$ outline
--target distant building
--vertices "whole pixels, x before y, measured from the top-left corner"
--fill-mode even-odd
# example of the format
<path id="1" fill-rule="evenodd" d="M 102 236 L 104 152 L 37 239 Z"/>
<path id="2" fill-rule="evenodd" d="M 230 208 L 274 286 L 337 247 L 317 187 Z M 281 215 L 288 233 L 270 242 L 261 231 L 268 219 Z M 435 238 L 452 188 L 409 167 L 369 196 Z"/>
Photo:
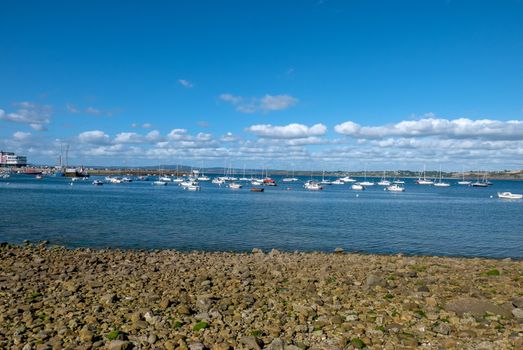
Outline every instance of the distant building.
<path id="1" fill-rule="evenodd" d="M 27 157 L 25 156 L 19 156 L 12 152 L 8 152 L 0 151 L 0 167 L 19 167 L 26 166 L 27 164 Z"/>

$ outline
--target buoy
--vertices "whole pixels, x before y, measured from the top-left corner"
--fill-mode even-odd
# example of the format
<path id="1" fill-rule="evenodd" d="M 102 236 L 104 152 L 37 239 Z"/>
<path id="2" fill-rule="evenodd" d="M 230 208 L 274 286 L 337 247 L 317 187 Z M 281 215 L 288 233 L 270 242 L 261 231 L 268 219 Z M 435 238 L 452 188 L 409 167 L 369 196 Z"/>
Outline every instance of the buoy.
<path id="1" fill-rule="evenodd" d="M 492 194 L 490 197 L 491 198 L 493 198 Z"/>
<path id="2" fill-rule="evenodd" d="M 359 194 L 356 194 L 356 197 L 359 197 Z"/>

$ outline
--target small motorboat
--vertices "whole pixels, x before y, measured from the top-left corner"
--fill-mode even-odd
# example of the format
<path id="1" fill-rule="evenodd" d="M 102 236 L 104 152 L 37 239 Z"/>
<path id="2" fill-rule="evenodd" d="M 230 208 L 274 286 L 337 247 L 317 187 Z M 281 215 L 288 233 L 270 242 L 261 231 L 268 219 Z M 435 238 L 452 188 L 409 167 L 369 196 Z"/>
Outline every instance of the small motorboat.
<path id="1" fill-rule="evenodd" d="M 95 180 L 91 183 L 94 185 L 99 186 L 104 184 L 105 183 L 101 180 Z"/>
<path id="2" fill-rule="evenodd" d="M 231 183 L 227 186 L 232 189 L 241 189 L 242 187 L 242 185 L 234 182 Z"/>
<path id="3" fill-rule="evenodd" d="M 323 189 L 323 187 L 320 183 L 313 181 L 307 181 L 304 185 L 303 187 L 308 190 L 314 191 L 318 191 Z"/>
<path id="4" fill-rule="evenodd" d="M 35 179 L 39 180 L 43 179 L 43 176 L 39 174 L 40 175 L 36 175 L 35 178 Z"/>
<path id="5" fill-rule="evenodd" d="M 499 199 L 521 199 L 523 198 L 523 194 L 514 194 L 510 192 L 498 192 L 497 194 Z"/>
<path id="6" fill-rule="evenodd" d="M 249 190 L 252 192 L 264 192 L 264 188 L 254 187 L 253 187 Z"/>
<path id="7" fill-rule="evenodd" d="M 365 190 L 365 188 L 362 184 L 358 183 L 354 183 L 351 187 L 352 190 Z"/>
<path id="8" fill-rule="evenodd" d="M 167 184 L 167 182 L 159 180 L 155 181 L 152 184 L 155 186 L 166 186 Z"/>
<path id="9" fill-rule="evenodd" d="M 200 191 L 201 189 L 202 188 L 198 185 L 192 184 L 186 187 L 185 188 L 189 191 Z"/>
<path id="10" fill-rule="evenodd" d="M 391 185 L 386 187 L 386 190 L 392 192 L 404 192 L 405 190 L 405 188 L 404 187 L 397 184 L 393 184 Z"/>

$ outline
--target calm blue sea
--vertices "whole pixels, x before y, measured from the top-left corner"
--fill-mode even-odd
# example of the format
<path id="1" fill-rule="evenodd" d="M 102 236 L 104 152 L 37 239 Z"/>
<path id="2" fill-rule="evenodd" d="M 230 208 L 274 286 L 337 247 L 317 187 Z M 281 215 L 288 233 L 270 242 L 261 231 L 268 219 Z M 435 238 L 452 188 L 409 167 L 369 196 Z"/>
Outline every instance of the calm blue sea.
<path id="1" fill-rule="evenodd" d="M 386 193 L 380 185 L 361 192 L 352 191 L 349 185 L 332 185 L 319 192 L 310 192 L 302 189 L 302 182 L 289 185 L 279 182 L 279 187 L 266 187 L 264 194 L 249 192 L 250 184 L 239 191 L 202 182 L 202 192 L 189 192 L 174 184 L 163 187 L 152 186 L 151 182 L 137 182 L 96 186 L 91 184 L 96 177 L 70 185 L 69 179 L 46 177 L 42 181 L 26 175 L 13 175 L 8 179 L 0 179 L 0 241 L 19 243 L 26 239 L 31 241 L 48 240 L 52 243 L 71 247 L 158 248 L 172 248 L 180 250 L 231 251 L 249 251 L 255 247 L 267 250 L 274 248 L 287 251 L 333 251 L 337 246 L 349 251 L 372 253 L 399 253 L 419 255 L 437 255 L 523 258 L 523 200 L 499 200 L 496 195 L 497 190 L 523 194 L 523 181 L 495 181 L 493 186 L 486 188 L 475 188 L 457 185 L 454 180 L 451 187 L 443 188 L 415 185 L 412 179 L 406 179 L 406 193 Z"/>

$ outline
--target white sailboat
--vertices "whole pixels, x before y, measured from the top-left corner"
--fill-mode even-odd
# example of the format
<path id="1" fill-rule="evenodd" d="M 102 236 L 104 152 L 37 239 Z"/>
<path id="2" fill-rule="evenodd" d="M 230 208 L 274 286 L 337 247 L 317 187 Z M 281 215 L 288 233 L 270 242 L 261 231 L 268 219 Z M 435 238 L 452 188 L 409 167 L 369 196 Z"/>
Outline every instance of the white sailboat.
<path id="1" fill-rule="evenodd" d="M 462 167 L 462 180 L 458 181 L 457 183 L 460 185 L 471 185 L 472 182 L 468 180 L 465 180 L 465 176 L 464 167 Z"/>
<path id="2" fill-rule="evenodd" d="M 422 177 L 420 173 L 420 176 L 417 181 L 416 179 L 416 184 L 423 185 L 433 185 L 434 183 L 435 182 L 426 178 L 426 168 L 424 164 L 424 166 L 422 175 Z"/>
<path id="3" fill-rule="evenodd" d="M 331 181 L 327 179 L 326 181 L 325 176 L 325 171 L 323 171 L 322 176 L 322 181 L 321 179 L 320 184 L 325 185 L 331 185 L 332 183 Z"/>
<path id="4" fill-rule="evenodd" d="M 440 165 L 439 176 L 439 180 L 436 182 L 434 184 L 435 187 L 450 187 L 450 183 L 444 182 L 442 180 L 442 174 L 441 167 Z"/>
<path id="5" fill-rule="evenodd" d="M 167 185 L 167 182 L 161 180 L 162 175 L 161 174 L 161 170 L 159 165 L 159 167 L 158 180 L 151 183 L 155 186 L 163 186 Z"/>
<path id="6" fill-rule="evenodd" d="M 299 180 L 295 177 L 294 172 L 294 168 L 292 171 L 292 176 L 290 177 L 286 177 L 282 179 L 282 182 L 296 182 Z"/>
<path id="7" fill-rule="evenodd" d="M 381 186 L 390 186 L 391 184 L 391 182 L 390 181 L 386 179 L 386 170 L 385 172 L 384 170 L 383 175 L 381 179 L 377 184 Z"/>
<path id="8" fill-rule="evenodd" d="M 364 181 L 358 183 L 363 187 L 368 186 L 374 186 L 375 184 L 374 182 L 368 181 L 367 182 L 366 170 L 366 166 L 364 169 Z"/>

